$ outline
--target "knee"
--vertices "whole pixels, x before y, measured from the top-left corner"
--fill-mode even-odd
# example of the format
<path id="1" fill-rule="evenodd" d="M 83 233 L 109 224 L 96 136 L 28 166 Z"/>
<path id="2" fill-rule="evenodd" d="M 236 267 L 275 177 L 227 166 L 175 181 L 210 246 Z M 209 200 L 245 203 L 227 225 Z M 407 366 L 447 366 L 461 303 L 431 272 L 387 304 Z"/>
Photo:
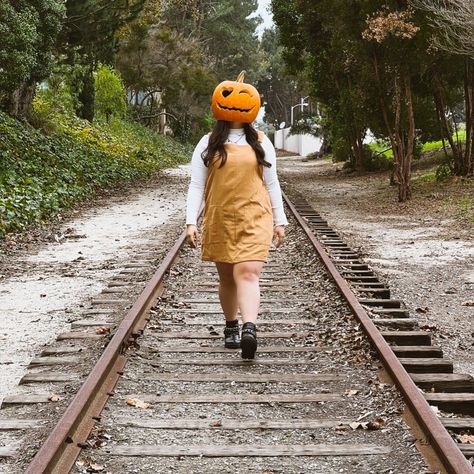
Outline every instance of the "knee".
<path id="1" fill-rule="evenodd" d="M 251 283 L 258 282 L 260 276 L 260 272 L 256 269 L 249 266 L 250 267 L 244 267 L 240 268 L 237 272 L 235 272 L 234 278 L 235 276 L 235 281 L 242 282 L 247 282 Z"/>

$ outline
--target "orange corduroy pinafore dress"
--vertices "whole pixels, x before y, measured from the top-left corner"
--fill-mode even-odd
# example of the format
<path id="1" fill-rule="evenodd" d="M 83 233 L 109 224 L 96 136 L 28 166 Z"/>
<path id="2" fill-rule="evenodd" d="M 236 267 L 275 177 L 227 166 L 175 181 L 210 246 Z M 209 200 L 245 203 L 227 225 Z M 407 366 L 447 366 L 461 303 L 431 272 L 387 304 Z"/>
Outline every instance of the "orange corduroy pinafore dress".
<path id="1" fill-rule="evenodd" d="M 227 162 L 219 168 L 221 161 L 219 156 L 209 165 L 204 197 L 204 214 L 202 228 L 202 249 L 201 260 L 206 261 L 233 263 L 254 260 L 267 261 L 269 250 L 273 236 L 273 220 L 272 209 L 269 195 L 263 180 L 263 167 L 259 165 L 253 148 L 249 145 L 224 144 L 227 154 Z M 263 140 L 263 132 L 259 132 L 259 141 Z"/>

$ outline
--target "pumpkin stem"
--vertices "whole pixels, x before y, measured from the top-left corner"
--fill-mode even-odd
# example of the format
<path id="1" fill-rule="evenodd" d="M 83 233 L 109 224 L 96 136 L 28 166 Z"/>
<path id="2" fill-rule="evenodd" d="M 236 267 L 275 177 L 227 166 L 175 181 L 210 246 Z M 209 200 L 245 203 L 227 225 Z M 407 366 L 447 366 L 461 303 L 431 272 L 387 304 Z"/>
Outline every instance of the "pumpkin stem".
<path id="1" fill-rule="evenodd" d="M 246 71 L 244 70 L 242 71 L 241 71 L 237 78 L 236 82 L 242 82 L 243 84 L 245 77 Z"/>

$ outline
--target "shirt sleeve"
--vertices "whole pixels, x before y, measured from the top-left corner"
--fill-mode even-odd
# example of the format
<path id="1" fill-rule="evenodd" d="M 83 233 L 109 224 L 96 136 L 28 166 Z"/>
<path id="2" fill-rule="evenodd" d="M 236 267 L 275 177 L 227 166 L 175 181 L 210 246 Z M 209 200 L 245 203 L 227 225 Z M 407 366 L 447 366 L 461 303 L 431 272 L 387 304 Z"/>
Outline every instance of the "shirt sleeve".
<path id="1" fill-rule="evenodd" d="M 265 184 L 269 194 L 272 206 L 274 226 L 281 225 L 288 225 L 288 223 L 284 210 L 282 195 L 277 173 L 276 164 L 276 153 L 273 145 L 269 138 L 265 135 L 262 145 L 265 152 L 265 159 L 272 165 L 270 168 L 266 167 L 263 168 L 263 176 Z"/>
<path id="2" fill-rule="evenodd" d="M 203 161 L 201 155 L 203 151 L 207 148 L 208 142 L 208 135 L 204 135 L 201 139 L 194 150 L 191 163 L 191 180 L 188 190 L 187 199 L 186 224 L 197 225 L 197 219 L 203 200 L 205 187 L 207 178 L 208 170 Z"/>

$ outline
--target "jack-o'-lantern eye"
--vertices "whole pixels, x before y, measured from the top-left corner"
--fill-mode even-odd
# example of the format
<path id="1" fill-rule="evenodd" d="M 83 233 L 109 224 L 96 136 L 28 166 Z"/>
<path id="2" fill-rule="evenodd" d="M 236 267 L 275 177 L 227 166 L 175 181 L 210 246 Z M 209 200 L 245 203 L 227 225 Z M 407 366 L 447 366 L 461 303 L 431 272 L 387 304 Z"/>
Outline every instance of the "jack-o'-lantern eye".
<path id="1" fill-rule="evenodd" d="M 251 93 L 247 90 L 243 89 L 245 90 L 242 90 L 238 93 L 241 94 L 246 94 L 251 95 Z"/>
<path id="2" fill-rule="evenodd" d="M 227 97 L 232 94 L 233 90 L 234 89 L 227 89 L 222 91 L 222 95 L 225 97 Z"/>

